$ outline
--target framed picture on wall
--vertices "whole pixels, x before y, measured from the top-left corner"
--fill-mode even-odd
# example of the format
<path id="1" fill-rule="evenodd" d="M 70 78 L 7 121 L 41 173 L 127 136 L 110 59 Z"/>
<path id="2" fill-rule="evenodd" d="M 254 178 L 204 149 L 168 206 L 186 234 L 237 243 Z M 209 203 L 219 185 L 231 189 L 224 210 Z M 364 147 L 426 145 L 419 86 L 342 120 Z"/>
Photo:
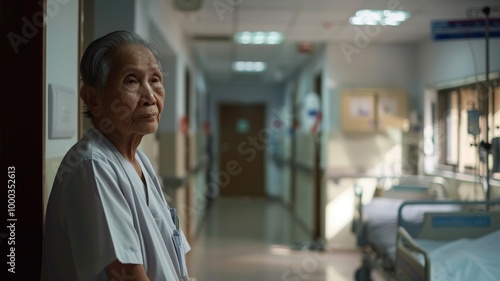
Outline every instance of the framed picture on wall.
<path id="1" fill-rule="evenodd" d="M 401 90 L 376 90 L 377 102 L 377 128 L 380 130 L 391 128 L 404 128 L 407 121 L 407 105 L 406 107 L 407 100 L 405 91 Z"/>
<path id="2" fill-rule="evenodd" d="M 367 90 L 344 90 L 341 95 L 341 127 L 344 132 L 370 132 L 375 130 L 375 92 Z"/>

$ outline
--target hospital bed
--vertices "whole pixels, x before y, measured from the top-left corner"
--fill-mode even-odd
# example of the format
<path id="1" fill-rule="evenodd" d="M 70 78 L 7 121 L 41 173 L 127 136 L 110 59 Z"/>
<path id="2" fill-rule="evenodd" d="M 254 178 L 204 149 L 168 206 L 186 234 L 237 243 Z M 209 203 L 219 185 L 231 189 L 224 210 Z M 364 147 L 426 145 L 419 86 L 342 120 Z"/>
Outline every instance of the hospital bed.
<path id="1" fill-rule="evenodd" d="M 355 186 L 355 208 L 352 229 L 356 236 L 358 246 L 364 248 L 363 263 L 362 268 L 369 274 L 371 268 L 375 268 L 384 274 L 387 279 L 395 279 L 396 244 L 398 231 L 398 212 L 401 205 L 408 200 L 418 200 L 422 201 L 437 200 L 446 200 L 448 187 L 447 181 L 440 177 L 408 176 L 388 179 L 392 183 L 386 187 L 382 188 L 382 184 L 378 183 L 379 189 L 374 193 L 378 194 L 367 203 L 363 203 L 363 188 L 359 186 Z M 407 225 L 408 229 L 413 229 L 411 222 L 416 224 L 420 223 L 424 212 L 431 211 L 443 212 L 453 210 L 457 206 L 425 205 L 407 207 L 404 213 L 408 223 Z"/>
<path id="2" fill-rule="evenodd" d="M 492 202 L 466 202 L 462 201 L 444 202 L 424 202 L 408 201 L 400 205 L 395 265 L 396 276 L 397 280 L 425 281 L 446 280 L 467 281 L 472 280 L 487 281 L 500 280 L 500 201 Z M 426 212 L 418 228 L 413 227 L 404 218 L 404 210 L 409 207 L 424 206 L 443 206 L 454 207 L 458 211 L 444 212 Z"/>

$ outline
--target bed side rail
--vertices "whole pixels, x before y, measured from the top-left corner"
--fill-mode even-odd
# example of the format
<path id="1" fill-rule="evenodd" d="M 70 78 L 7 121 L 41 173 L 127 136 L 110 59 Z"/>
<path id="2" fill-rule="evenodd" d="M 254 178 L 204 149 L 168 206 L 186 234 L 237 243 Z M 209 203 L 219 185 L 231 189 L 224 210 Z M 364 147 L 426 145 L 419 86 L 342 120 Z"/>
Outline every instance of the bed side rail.
<path id="1" fill-rule="evenodd" d="M 396 262 L 395 266 L 396 270 L 396 277 L 398 281 L 430 281 L 430 267 L 429 256 L 427 252 L 418 246 L 414 239 L 411 236 L 403 227 L 399 227 L 398 230 L 396 250 Z M 421 259 L 417 258 L 421 256 Z"/>

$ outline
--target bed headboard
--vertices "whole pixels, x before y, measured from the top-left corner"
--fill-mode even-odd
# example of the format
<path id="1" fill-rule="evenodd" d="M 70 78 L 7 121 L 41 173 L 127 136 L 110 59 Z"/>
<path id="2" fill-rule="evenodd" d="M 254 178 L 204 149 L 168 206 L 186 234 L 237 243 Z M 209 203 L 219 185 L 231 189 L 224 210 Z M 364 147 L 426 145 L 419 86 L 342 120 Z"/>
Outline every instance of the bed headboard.
<path id="1" fill-rule="evenodd" d="M 382 197 L 403 199 L 408 200 L 429 200 L 440 199 L 448 197 L 447 191 L 449 187 L 448 183 L 443 177 L 425 176 L 401 176 L 401 177 L 393 179 L 390 189 L 384 189 L 380 192 Z"/>
<path id="2" fill-rule="evenodd" d="M 380 197 L 389 198 L 409 200 L 433 200 L 435 197 L 427 192 L 427 188 L 420 187 L 414 186 L 395 186 L 388 190 L 384 190 L 380 193 Z"/>
<path id="3" fill-rule="evenodd" d="M 400 207 L 398 217 L 398 225 L 404 225 L 405 221 L 402 217 L 405 207 L 411 206 L 416 207 L 422 206 L 423 214 L 423 218 L 418 231 L 412 234 L 413 238 L 420 239 L 443 240 L 453 240 L 461 238 L 476 238 L 500 229 L 500 210 L 492 208 L 500 206 L 500 201 L 410 201 L 406 201 Z"/>
<path id="4" fill-rule="evenodd" d="M 476 238 L 500 229 L 500 212 L 491 212 L 484 210 L 486 211 L 466 211 L 450 213 L 426 213 L 424 216 L 424 221 L 420 232 L 417 237 L 419 239 L 446 240 L 453 240 L 461 238 Z"/>

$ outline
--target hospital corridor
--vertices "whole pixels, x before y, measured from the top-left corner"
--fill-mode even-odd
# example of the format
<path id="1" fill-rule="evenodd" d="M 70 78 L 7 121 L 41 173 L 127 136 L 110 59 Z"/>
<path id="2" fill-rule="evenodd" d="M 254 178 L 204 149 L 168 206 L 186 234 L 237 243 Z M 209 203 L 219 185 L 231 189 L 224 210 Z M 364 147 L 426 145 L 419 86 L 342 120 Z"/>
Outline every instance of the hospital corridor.
<path id="1" fill-rule="evenodd" d="M 24 1 L 0 1 L 2 82 L 4 93 L 0 111 L 0 158 L 4 176 L 4 189 L 1 193 L 0 234 L 1 280 L 80 281 L 451 281 L 500 281 L 500 0 L 28 0 Z"/>
<path id="2" fill-rule="evenodd" d="M 263 199 L 253 199 L 245 198 L 235 199 L 227 198 L 215 203 L 209 213 L 200 233 L 193 243 L 193 250 L 188 256 L 188 263 L 193 277 L 202 276 L 204 280 L 243 280 L 293 280 L 334 281 L 353 280 L 355 271 L 360 258 L 360 251 L 354 250 L 331 250 L 315 252 L 304 249 L 309 243 L 315 241 L 300 226 L 280 203 Z M 374 275 L 374 280 L 385 280 L 380 276 Z"/>

